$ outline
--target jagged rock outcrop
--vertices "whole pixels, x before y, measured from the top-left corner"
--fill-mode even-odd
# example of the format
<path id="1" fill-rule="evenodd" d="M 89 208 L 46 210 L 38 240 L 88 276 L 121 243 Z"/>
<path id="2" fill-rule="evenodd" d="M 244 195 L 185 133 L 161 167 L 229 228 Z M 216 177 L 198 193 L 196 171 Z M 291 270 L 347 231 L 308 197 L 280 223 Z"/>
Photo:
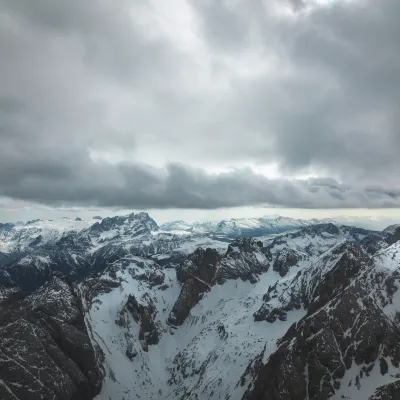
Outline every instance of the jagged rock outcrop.
<path id="1" fill-rule="evenodd" d="M 191 309 L 198 303 L 204 293 L 209 290 L 215 277 L 217 266 L 221 258 L 217 251 L 209 248 L 205 250 L 200 247 L 181 265 L 177 269 L 177 280 L 183 284 L 180 294 L 171 311 L 168 320 L 170 324 L 177 326 L 182 324 L 189 314 Z"/>
<path id="2" fill-rule="evenodd" d="M 227 243 L 218 241 L 202 234 L 182 235 L 159 230 L 157 223 L 146 213 L 132 213 L 128 215 L 106 218 L 99 220 L 92 220 L 88 226 L 82 221 L 74 221 L 74 224 L 82 224 L 83 228 L 67 230 L 45 229 L 40 225 L 27 225 L 17 229 L 12 226 L 8 229 L 0 229 L 0 285 L 9 287 L 18 286 L 26 292 L 31 292 L 43 285 L 51 275 L 54 270 L 58 270 L 76 280 L 81 281 L 94 272 L 100 273 L 113 263 L 129 257 L 134 256 L 152 259 L 161 266 L 176 266 L 185 260 L 188 255 L 201 245 L 212 245 L 216 244 L 226 250 Z M 156 286 L 161 276 L 154 276 Z"/>
<path id="3" fill-rule="evenodd" d="M 148 270 L 143 273 L 138 274 L 134 275 L 137 280 L 141 281 L 145 281 L 149 283 L 150 288 L 154 288 L 153 287 L 162 285 L 164 282 L 165 276 L 164 272 L 160 269 L 156 269 L 154 270 Z"/>
<path id="4" fill-rule="evenodd" d="M 286 249 L 279 251 L 274 261 L 273 266 L 273 270 L 279 273 L 281 277 L 284 277 L 288 272 L 290 268 L 294 266 L 299 262 L 300 258 L 299 254 L 295 251 L 291 249 Z"/>
<path id="5" fill-rule="evenodd" d="M 304 308 L 308 310 L 308 314 L 312 313 L 327 302 L 333 295 L 338 293 L 348 285 L 351 279 L 357 275 L 361 270 L 371 268 L 372 261 L 359 245 L 351 243 L 343 243 L 330 250 L 314 264 L 307 267 L 300 271 L 289 280 L 276 281 L 274 285 L 270 286 L 263 297 L 263 303 L 260 308 L 254 315 L 255 319 L 259 321 L 265 320 L 272 323 L 278 319 L 282 321 L 286 320 L 287 312 Z"/>
<path id="6" fill-rule="evenodd" d="M 99 348 L 93 349 L 85 326 L 83 312 L 80 299 L 71 285 L 66 279 L 54 276 L 38 291 L 27 296 L 15 289 L 0 289 L 1 306 L 0 311 L 0 398 L 5 400 L 12 399 L 29 400 L 35 398 L 43 398 L 51 400 L 80 400 L 93 399 L 100 391 L 103 377 L 102 352 Z"/>
<path id="7" fill-rule="evenodd" d="M 262 242 L 249 238 L 236 240 L 228 246 L 226 253 L 221 257 L 217 251 L 209 248 L 205 250 L 201 248 L 197 249 L 186 261 L 177 268 L 177 278 L 183 285 L 179 296 L 169 316 L 168 321 L 171 325 L 178 326 L 182 324 L 188 316 L 191 310 L 200 300 L 205 292 L 209 291 L 211 287 L 217 284 L 221 284 L 230 279 L 236 279 L 240 278 L 244 281 L 248 280 L 253 283 L 257 282 L 258 275 L 268 270 L 269 264 L 268 254 Z"/>
<path id="8" fill-rule="evenodd" d="M 84 299 L 87 305 L 87 306 L 91 307 L 98 296 L 102 294 L 108 293 L 117 288 L 121 286 L 121 283 L 116 279 L 111 279 L 108 277 L 91 277 L 86 280 L 85 284 L 81 286 L 81 292 Z"/>
<path id="9" fill-rule="evenodd" d="M 158 326 L 155 319 L 157 311 L 152 299 L 148 295 L 144 295 L 139 302 L 134 295 L 130 294 L 126 303 L 120 313 L 119 318 L 116 323 L 123 326 L 130 327 L 128 314 L 132 317 L 134 321 L 140 325 L 139 334 L 138 338 L 144 351 L 148 351 L 148 346 L 157 344 L 160 339 L 160 334 Z M 132 359 L 135 355 L 132 349 L 132 343 L 128 343 L 127 352 L 127 356 Z"/>
<path id="10" fill-rule="evenodd" d="M 272 258 L 268 249 L 264 248 L 263 243 L 252 238 L 237 239 L 229 245 L 227 250 L 219 265 L 218 266 L 215 278 L 215 283 L 222 284 L 227 280 L 240 278 L 244 281 L 249 281 L 253 283 L 258 282 L 258 275 L 268 270 Z"/>
<path id="11" fill-rule="evenodd" d="M 374 260 L 359 246 L 352 244 L 342 244 L 322 259 L 321 267 L 314 265 L 310 271 L 304 270 L 294 278 L 290 287 L 279 296 L 281 288 L 277 285 L 269 290 L 264 298 L 265 304 L 255 315 L 256 320 L 264 319 L 272 323 L 277 320 L 273 316 L 290 310 L 290 304 L 296 296 L 296 304 L 300 297 L 303 307 L 307 309 L 307 315 L 291 327 L 278 343 L 278 347 L 260 370 L 253 390 L 247 393 L 244 398 L 252 400 L 264 399 L 281 400 L 327 400 L 341 391 L 345 394 L 353 389 L 359 398 L 379 400 L 396 398 L 390 396 L 398 390 L 396 384 L 385 385 L 374 393 L 363 392 L 363 379 L 373 372 L 382 376 L 390 373 L 390 365 L 395 368 L 400 368 L 400 351 L 397 344 L 400 340 L 400 326 L 397 321 L 386 314 L 382 307 L 390 303 L 399 286 L 399 280 L 394 279 L 392 272 L 377 270 L 377 266 L 382 260 Z M 267 303 L 274 297 L 282 303 L 280 308 L 267 307 Z M 373 290 L 378 286 L 384 290 Z M 351 398 L 343 395 L 343 399 Z M 309 272 L 314 272 L 312 278 Z"/>
<path id="12" fill-rule="evenodd" d="M 379 388 L 378 388 L 374 395 L 367 400 L 392 400 L 400 398 L 400 380 L 397 381 L 383 386 Z"/>
<path id="13" fill-rule="evenodd" d="M 284 337 L 280 340 L 278 349 L 270 358 L 265 366 L 261 369 L 252 394 L 249 398 L 254 400 L 268 398 L 275 400 L 297 399 L 304 400 L 307 392 L 309 400 L 328 400 L 343 384 L 350 385 L 357 385 L 357 381 L 365 374 L 369 373 L 374 368 L 378 369 L 380 360 L 390 359 L 391 363 L 398 367 L 400 360 L 400 353 L 397 344 L 400 339 L 400 333 L 397 326 L 390 321 L 361 287 L 355 285 L 350 287 L 341 295 L 329 302 L 328 306 L 297 324 L 292 326 Z M 359 373 L 351 378 L 346 382 L 342 382 L 347 370 L 351 369 L 354 364 L 359 367 Z"/>

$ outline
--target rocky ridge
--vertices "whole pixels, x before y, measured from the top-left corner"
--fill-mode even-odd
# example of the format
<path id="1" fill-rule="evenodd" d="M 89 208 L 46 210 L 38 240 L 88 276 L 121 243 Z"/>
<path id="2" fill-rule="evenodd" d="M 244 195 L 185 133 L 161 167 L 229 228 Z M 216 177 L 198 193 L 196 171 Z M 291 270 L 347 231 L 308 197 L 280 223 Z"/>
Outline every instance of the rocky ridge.
<path id="1" fill-rule="evenodd" d="M 105 218 L 100 221 L 96 220 L 89 226 L 82 221 L 75 222 L 79 226 L 73 225 L 73 230 L 65 230 L 52 228 L 37 227 L 33 224 L 21 227 L 0 230 L 0 284 L 7 287 L 18 286 L 26 292 L 30 292 L 41 286 L 51 275 L 54 270 L 70 276 L 75 280 L 81 280 L 95 272 L 102 271 L 108 265 L 127 256 L 133 255 L 145 258 L 152 258 L 161 265 L 170 264 L 176 265 L 199 246 L 208 244 L 218 249 L 226 249 L 227 243 L 214 240 L 206 235 L 177 234 L 169 232 L 161 231 L 155 221 L 146 213 L 141 213 Z"/>

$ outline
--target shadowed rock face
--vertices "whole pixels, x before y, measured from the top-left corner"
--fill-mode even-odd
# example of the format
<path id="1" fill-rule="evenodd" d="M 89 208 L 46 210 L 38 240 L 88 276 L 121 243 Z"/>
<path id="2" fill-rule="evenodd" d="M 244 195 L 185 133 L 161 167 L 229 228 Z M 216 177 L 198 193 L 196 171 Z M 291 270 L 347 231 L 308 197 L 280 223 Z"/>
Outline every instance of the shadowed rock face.
<path id="1" fill-rule="evenodd" d="M 199 248 L 183 263 L 177 269 L 177 278 L 183 285 L 179 296 L 169 316 L 168 321 L 171 324 L 177 326 L 181 325 L 189 315 L 190 311 L 200 300 L 205 292 L 209 291 L 215 284 L 222 284 L 227 280 L 241 278 L 244 282 L 248 280 L 253 283 L 257 282 L 257 275 L 268 270 L 269 264 L 266 249 L 263 248 L 263 243 L 250 238 L 244 239 L 239 239 L 230 244 L 225 254 L 221 257 L 215 249 L 205 249 Z"/>
<path id="2" fill-rule="evenodd" d="M 369 400 L 391 400 L 400 398 L 400 381 L 396 381 L 398 382 L 391 383 L 383 386 L 379 388 L 373 396 L 368 399 Z"/>
<path id="3" fill-rule="evenodd" d="M 82 286 L 81 289 L 82 296 L 88 306 L 90 306 L 93 304 L 93 300 L 98 296 L 105 293 L 108 293 L 117 288 L 121 286 L 121 284 L 119 281 L 107 278 L 89 278 L 85 281 L 85 285 Z"/>
<path id="4" fill-rule="evenodd" d="M 145 297 L 140 304 L 134 295 L 129 295 L 127 302 L 122 311 L 122 313 L 126 311 L 130 313 L 135 321 L 140 324 L 139 337 L 143 350 L 146 351 L 148 350 L 148 345 L 154 345 L 158 343 L 160 337 L 155 320 L 156 314 L 156 308 L 153 302 L 150 298 Z"/>
<path id="5" fill-rule="evenodd" d="M 322 265 L 328 265 L 331 257 L 335 257 L 335 253 L 342 253 L 323 275 L 316 276 L 314 283 L 305 270 L 302 276 L 296 277 L 281 308 L 269 310 L 265 304 L 255 315 L 256 320 L 264 319 L 272 323 L 284 313 L 291 310 L 291 303 L 298 304 L 299 299 L 307 310 L 307 315 L 291 327 L 278 343 L 277 351 L 272 354 L 265 365 L 260 367 L 254 388 L 246 393 L 244 399 L 257 400 L 261 399 L 282 400 L 328 400 L 344 385 L 361 387 L 360 380 L 363 376 L 368 376 L 374 369 L 382 375 L 388 374 L 388 361 L 395 369 L 400 367 L 400 326 L 396 320 L 388 317 L 382 307 L 390 302 L 397 288 L 393 281 L 398 277 L 395 270 L 391 276 L 384 277 L 382 272 L 376 270 L 373 260 L 358 245 L 344 245 L 332 251 L 331 255 L 322 260 Z M 382 400 L 395 399 L 399 391 L 399 383 L 395 382 L 381 387 L 368 400 Z M 345 380 L 345 373 L 355 365 L 359 372 L 351 379 Z M 263 300 L 268 302 L 275 294 L 277 287 L 271 287 Z M 384 293 L 376 296 L 376 287 L 383 288 Z"/>
<path id="6" fill-rule="evenodd" d="M 173 325 L 181 325 L 188 316 L 191 310 L 198 302 L 206 291 L 209 291 L 217 270 L 217 265 L 221 258 L 217 251 L 213 249 L 205 249 L 199 248 L 182 264 L 177 269 L 177 278 L 183 285 L 179 296 L 173 307 L 168 319 L 169 323 Z"/>
<path id="7" fill-rule="evenodd" d="M 92 347 L 85 324 L 80 300 L 71 285 L 64 278 L 52 277 L 40 290 L 26 297 L 14 289 L 0 289 L 0 304 L 0 398 L 5 400 L 12 399 L 28 400 L 38 398 L 53 400 L 76 400 L 93 399 L 100 391 L 103 377 L 102 356 L 101 350 Z"/>
<path id="8" fill-rule="evenodd" d="M 158 230 L 157 224 L 145 213 L 140 213 L 106 218 L 85 229 L 62 232 L 52 233 L 51 237 L 46 239 L 38 228 L 28 227 L 15 231 L 10 231 L 7 237 L 0 235 L 0 241 L 6 243 L 10 249 L 8 253 L 0 253 L 0 285 L 9 287 L 16 286 L 29 293 L 37 289 L 47 281 L 54 271 L 59 271 L 77 280 L 82 280 L 93 272 L 101 272 L 110 264 L 130 254 L 149 255 L 155 252 L 153 243 L 142 245 L 146 240 L 150 242 L 153 240 L 162 242 L 162 238 L 153 237 L 152 233 Z M 165 245 L 167 251 L 173 248 L 178 240 L 172 237 Z M 128 240 L 131 246 L 125 246 Z"/>
<path id="9" fill-rule="evenodd" d="M 314 314 L 309 318 L 293 326 L 281 340 L 279 348 L 270 358 L 267 363 L 260 371 L 253 391 L 249 399 L 262 399 L 285 400 L 294 399 L 327 400 L 340 388 L 345 372 L 354 364 L 361 366 L 361 371 L 368 375 L 373 367 L 380 368 L 383 373 L 385 368 L 377 365 L 387 362 L 384 360 L 389 358 L 393 365 L 399 365 L 400 359 L 400 352 L 397 345 L 400 339 L 400 333 L 398 329 L 369 298 L 367 293 L 358 284 L 348 288 L 342 296 L 331 301 L 327 307 Z M 382 399 L 386 397 L 373 397 L 373 399 Z M 355 316 L 359 317 L 355 323 Z"/>
<path id="10" fill-rule="evenodd" d="M 289 249 L 285 249 L 277 254 L 273 266 L 273 270 L 279 273 L 281 277 L 283 277 L 288 273 L 289 269 L 297 264 L 300 258 L 296 251 Z"/>

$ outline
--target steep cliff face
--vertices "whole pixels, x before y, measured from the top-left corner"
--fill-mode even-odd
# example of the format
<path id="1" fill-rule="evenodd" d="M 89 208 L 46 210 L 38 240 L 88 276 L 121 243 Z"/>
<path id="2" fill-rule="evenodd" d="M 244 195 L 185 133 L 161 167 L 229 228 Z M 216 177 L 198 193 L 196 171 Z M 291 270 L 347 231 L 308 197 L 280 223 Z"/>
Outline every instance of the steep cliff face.
<path id="1" fill-rule="evenodd" d="M 329 258 L 334 257 L 335 261 L 330 263 L 326 255 L 322 260 L 322 264 L 313 266 L 308 272 L 306 268 L 281 295 L 277 296 L 278 287 L 268 292 L 268 298 L 277 297 L 281 303 L 279 310 L 285 313 L 291 309 L 291 304 L 301 303 L 307 310 L 307 315 L 293 325 L 278 342 L 278 348 L 260 368 L 254 386 L 250 386 L 245 399 L 302 400 L 355 399 L 395 399 L 400 379 L 400 351 L 398 345 L 400 338 L 400 327 L 399 323 L 400 299 L 398 292 L 400 287 L 400 243 L 396 242 L 370 257 L 359 245 L 343 245 L 331 252 Z M 267 319 L 274 310 L 268 310 L 264 304 L 261 311 Z M 326 271 L 318 274 L 318 268 Z M 335 257 L 335 253 L 340 254 L 339 258 Z M 308 276 L 312 272 L 313 278 Z"/>
<path id="2" fill-rule="evenodd" d="M 7 400 L 41 398 L 59 400 L 93 399 L 100 391 L 104 374 L 102 363 L 103 357 L 101 349 L 92 347 L 84 321 L 84 316 L 81 301 L 68 281 L 64 278 L 53 277 L 38 291 L 26 297 L 16 289 L 0 289 L 0 398 Z"/>

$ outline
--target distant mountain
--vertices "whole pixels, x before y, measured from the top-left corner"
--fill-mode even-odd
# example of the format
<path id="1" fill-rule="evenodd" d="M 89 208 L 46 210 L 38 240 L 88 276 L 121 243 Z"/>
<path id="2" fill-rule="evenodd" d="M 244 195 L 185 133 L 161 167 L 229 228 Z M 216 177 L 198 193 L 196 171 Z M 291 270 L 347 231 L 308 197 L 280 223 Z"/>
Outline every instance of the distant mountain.
<path id="1" fill-rule="evenodd" d="M 200 222 L 173 221 L 160 225 L 161 230 L 181 232 L 185 232 L 209 234 L 221 238 L 226 238 L 233 239 L 241 237 L 250 237 L 270 235 L 298 229 L 307 226 L 325 223 L 332 223 L 338 225 L 343 225 L 354 226 L 366 229 L 375 230 L 381 230 L 390 223 L 393 219 L 366 217 L 353 217 L 341 216 L 333 218 L 315 219 L 300 219 L 278 216 L 267 216 L 259 218 L 233 218 L 229 220 L 211 221 Z"/>
<path id="2" fill-rule="evenodd" d="M 199 246 L 209 246 L 225 249 L 228 244 L 202 234 L 179 234 L 160 230 L 156 222 L 146 213 L 131 214 L 124 216 L 107 217 L 101 220 L 80 221 L 63 219 L 59 221 L 40 221 L 0 231 L 0 284 L 7 286 L 18 286 L 28 292 L 34 290 L 45 282 L 55 269 L 76 279 L 81 279 L 94 271 L 101 271 L 109 264 L 123 257 L 131 255 L 151 257 L 161 264 L 180 262 L 191 252 Z"/>
<path id="3" fill-rule="evenodd" d="M 385 228 L 383 231 L 388 233 L 392 233 L 399 229 L 400 228 L 400 224 L 394 224 L 392 225 L 391 225 Z"/>
<path id="4" fill-rule="evenodd" d="M 290 230 L 297 229 L 312 224 L 318 223 L 316 220 L 308 221 L 278 216 L 274 218 L 262 217 L 264 218 L 247 218 L 224 220 L 218 221 L 196 222 L 175 221 L 161 225 L 159 229 L 169 231 L 183 231 L 187 232 L 208 234 L 223 238 L 229 238 L 250 237 L 281 233 Z"/>

